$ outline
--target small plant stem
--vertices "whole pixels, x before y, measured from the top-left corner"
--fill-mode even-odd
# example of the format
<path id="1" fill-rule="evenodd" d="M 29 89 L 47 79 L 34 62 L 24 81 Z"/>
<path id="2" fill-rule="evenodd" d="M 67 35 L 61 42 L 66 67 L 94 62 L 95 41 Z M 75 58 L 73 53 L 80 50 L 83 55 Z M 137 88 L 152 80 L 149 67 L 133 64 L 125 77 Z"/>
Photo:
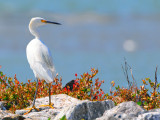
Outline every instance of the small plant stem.
<path id="1" fill-rule="evenodd" d="M 122 65 L 122 69 L 123 69 L 124 74 L 128 83 L 128 86 L 129 86 L 129 90 L 131 86 L 131 83 L 129 79 L 129 76 L 128 76 L 128 65 L 130 67 L 127 63 L 126 60 L 124 58 L 125 64 L 123 68 L 123 65 Z M 125 68 L 124 68 L 125 67 Z"/>
<path id="2" fill-rule="evenodd" d="M 155 82 L 153 90 L 155 91 L 153 91 L 154 93 L 154 107 L 155 109 L 156 98 L 156 94 L 157 82 L 157 67 L 156 65 L 155 78 Z"/>

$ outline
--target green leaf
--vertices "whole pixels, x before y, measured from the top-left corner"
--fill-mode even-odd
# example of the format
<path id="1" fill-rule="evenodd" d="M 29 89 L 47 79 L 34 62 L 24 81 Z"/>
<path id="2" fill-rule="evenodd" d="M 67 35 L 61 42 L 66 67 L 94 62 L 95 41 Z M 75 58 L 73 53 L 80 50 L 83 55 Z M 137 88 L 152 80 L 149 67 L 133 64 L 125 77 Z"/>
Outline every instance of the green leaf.
<path id="1" fill-rule="evenodd" d="M 115 87 L 117 91 L 120 87 L 119 84 L 117 87 Z"/>
<path id="2" fill-rule="evenodd" d="M 89 88 L 88 87 L 87 92 L 90 92 L 92 90 Z"/>
<path id="3" fill-rule="evenodd" d="M 148 79 L 149 83 L 151 82 L 150 78 L 149 81 Z"/>
<path id="4" fill-rule="evenodd" d="M 160 82 L 158 85 L 157 83 L 157 88 L 159 88 L 160 84 Z"/>
<path id="5" fill-rule="evenodd" d="M 87 89 L 85 88 L 81 91 L 87 92 Z"/>
<path id="6" fill-rule="evenodd" d="M 110 95 L 108 94 L 107 92 L 105 95 L 106 97 Z"/>
<path id="7" fill-rule="evenodd" d="M 79 100 L 81 98 L 78 94 L 77 97 Z"/>
<path id="8" fill-rule="evenodd" d="M 7 103 L 7 107 L 11 107 L 11 103 Z"/>
<path id="9" fill-rule="evenodd" d="M 137 94 L 133 94 L 132 97 L 135 97 L 136 95 Z"/>
<path id="10" fill-rule="evenodd" d="M 67 120 L 66 117 L 66 115 L 65 115 L 61 118 L 59 119 L 61 120 Z"/>
<path id="11" fill-rule="evenodd" d="M 153 81 L 152 83 L 151 81 L 150 86 L 153 87 L 154 85 Z"/>
<path id="12" fill-rule="evenodd" d="M 0 71 L 1 76 L 3 76 L 3 72 Z"/>
<path id="13" fill-rule="evenodd" d="M 145 100 L 144 105 L 148 105 L 148 104 Z"/>
<path id="14" fill-rule="evenodd" d="M 5 100 L 9 100 L 9 98 L 10 97 L 6 96 L 2 99 Z"/>
<path id="15" fill-rule="evenodd" d="M 115 106 L 117 106 L 117 102 L 113 102 L 115 103 Z"/>
<path id="16" fill-rule="evenodd" d="M 140 101 L 136 103 L 139 105 L 140 107 L 142 103 Z"/>

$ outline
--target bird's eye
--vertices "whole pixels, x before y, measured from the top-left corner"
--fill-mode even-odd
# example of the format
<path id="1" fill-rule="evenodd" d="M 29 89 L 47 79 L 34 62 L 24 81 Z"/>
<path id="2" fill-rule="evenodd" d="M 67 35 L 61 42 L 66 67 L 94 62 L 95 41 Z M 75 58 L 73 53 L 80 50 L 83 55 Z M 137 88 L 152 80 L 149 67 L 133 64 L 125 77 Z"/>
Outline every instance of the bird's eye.
<path id="1" fill-rule="evenodd" d="M 46 23 L 46 20 L 41 20 L 41 22 Z"/>

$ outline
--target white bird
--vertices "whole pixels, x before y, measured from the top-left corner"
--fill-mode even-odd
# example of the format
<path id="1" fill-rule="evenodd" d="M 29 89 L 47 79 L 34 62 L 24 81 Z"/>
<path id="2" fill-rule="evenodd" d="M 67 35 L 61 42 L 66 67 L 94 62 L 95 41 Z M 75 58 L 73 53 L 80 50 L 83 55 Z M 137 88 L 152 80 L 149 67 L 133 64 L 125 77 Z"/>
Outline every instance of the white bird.
<path id="1" fill-rule="evenodd" d="M 55 69 L 52 61 L 52 57 L 50 52 L 47 46 L 40 40 L 40 36 L 39 36 L 37 28 L 40 26 L 47 24 L 47 23 L 60 25 L 60 23 L 55 22 L 51 22 L 44 19 L 40 17 L 34 17 L 36 18 L 32 18 L 29 24 L 29 29 L 32 35 L 36 37 L 35 38 L 29 42 L 29 43 L 26 48 L 26 53 L 28 61 L 30 65 L 31 70 L 32 69 L 36 79 L 37 79 L 36 91 L 35 94 L 32 106 L 26 114 L 30 112 L 33 109 L 40 110 L 35 107 L 35 102 L 37 91 L 38 84 L 38 80 L 44 80 L 48 83 L 52 82 L 55 76 Z M 49 104 L 48 106 L 52 107 L 50 95 L 50 86 L 49 88 Z"/>

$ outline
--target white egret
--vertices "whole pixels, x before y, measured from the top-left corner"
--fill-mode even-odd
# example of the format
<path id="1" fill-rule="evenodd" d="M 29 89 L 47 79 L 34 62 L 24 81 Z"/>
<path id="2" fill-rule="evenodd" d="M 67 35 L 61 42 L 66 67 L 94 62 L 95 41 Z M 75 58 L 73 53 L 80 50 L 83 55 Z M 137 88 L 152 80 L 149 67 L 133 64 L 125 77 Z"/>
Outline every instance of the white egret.
<path id="1" fill-rule="evenodd" d="M 36 37 L 28 43 L 30 44 L 27 45 L 26 52 L 27 58 L 30 65 L 31 70 L 32 69 L 36 79 L 37 79 L 37 82 L 36 89 L 32 106 L 26 114 L 30 112 L 33 109 L 40 110 L 35 107 L 35 101 L 37 92 L 38 84 L 38 80 L 44 80 L 48 83 L 52 82 L 54 78 L 55 73 L 55 69 L 52 61 L 52 57 L 50 52 L 48 48 L 40 39 L 40 37 L 37 30 L 38 27 L 43 25 L 47 24 L 47 23 L 60 25 L 60 23 L 55 22 L 51 22 L 44 19 L 40 17 L 34 17 L 36 18 L 32 18 L 29 24 L 29 29 L 32 35 Z M 49 104 L 48 106 L 52 107 L 51 101 L 50 90 L 50 84 L 49 87 Z"/>

